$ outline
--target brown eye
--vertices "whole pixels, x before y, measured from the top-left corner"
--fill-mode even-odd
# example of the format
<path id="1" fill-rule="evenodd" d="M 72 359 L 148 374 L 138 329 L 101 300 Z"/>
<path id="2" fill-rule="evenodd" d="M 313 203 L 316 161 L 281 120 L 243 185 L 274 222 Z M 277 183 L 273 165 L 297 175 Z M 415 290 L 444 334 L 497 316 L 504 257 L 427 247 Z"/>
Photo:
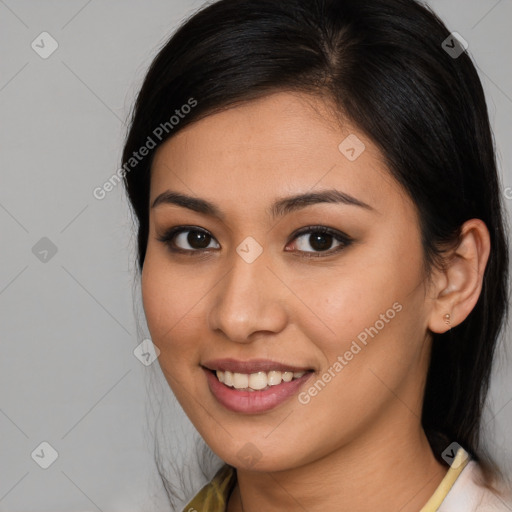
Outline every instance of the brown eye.
<path id="1" fill-rule="evenodd" d="M 201 231 L 196 231 L 190 230 L 187 235 L 183 237 L 183 242 L 187 243 L 194 248 L 199 249 L 203 249 L 207 248 L 212 238 L 211 235 Z M 186 234 L 188 232 L 183 232 L 178 235 L 176 239 L 179 240 L 181 236 Z"/>
<path id="2" fill-rule="evenodd" d="M 307 257 L 311 257 L 322 256 L 323 254 L 330 255 L 337 252 L 350 245 L 353 241 L 350 237 L 336 230 L 322 226 L 304 228 L 295 234 L 293 240 L 300 240 L 294 243 L 295 248 L 298 252 L 309 253 Z M 333 248 L 333 244 L 338 244 Z M 308 250 L 309 246 L 313 250 Z"/>
<path id="3" fill-rule="evenodd" d="M 200 252 L 205 250 L 214 248 L 216 249 L 220 247 L 216 241 L 217 246 L 209 247 L 211 243 L 215 240 L 211 234 L 205 230 L 193 227 L 188 227 L 182 226 L 180 227 L 172 228 L 166 232 L 163 236 L 158 237 L 158 240 L 166 244 L 173 251 L 185 253 L 189 253 Z"/>
<path id="4" fill-rule="evenodd" d="M 306 236 L 307 243 L 316 251 L 325 251 L 330 249 L 334 240 L 334 236 L 329 234 L 323 233 L 312 233 L 307 235 L 303 235 L 303 237 Z M 299 245 L 299 250 L 305 250 L 300 247 Z"/>

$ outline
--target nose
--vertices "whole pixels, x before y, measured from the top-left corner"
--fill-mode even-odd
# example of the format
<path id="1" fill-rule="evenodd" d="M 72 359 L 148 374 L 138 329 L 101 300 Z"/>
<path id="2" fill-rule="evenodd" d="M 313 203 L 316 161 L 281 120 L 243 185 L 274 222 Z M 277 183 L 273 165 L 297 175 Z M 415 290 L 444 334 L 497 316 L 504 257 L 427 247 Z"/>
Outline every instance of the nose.
<path id="1" fill-rule="evenodd" d="M 279 333 L 285 328 L 288 317 L 286 309 L 286 288 L 268 267 L 269 262 L 262 255 L 250 264 L 245 261 L 235 253 L 232 267 L 212 291 L 211 298 L 211 306 L 209 314 L 209 326 L 211 330 L 222 333 L 231 340 L 240 343 L 248 343 L 253 341 L 263 333 L 267 335 Z"/>

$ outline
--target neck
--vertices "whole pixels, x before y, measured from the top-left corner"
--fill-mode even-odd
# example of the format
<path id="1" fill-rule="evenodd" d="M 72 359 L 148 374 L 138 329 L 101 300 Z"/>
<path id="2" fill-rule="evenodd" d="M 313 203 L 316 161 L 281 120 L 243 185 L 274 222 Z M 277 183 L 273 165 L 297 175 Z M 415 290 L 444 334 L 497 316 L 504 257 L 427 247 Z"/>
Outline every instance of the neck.
<path id="1" fill-rule="evenodd" d="M 264 472 L 237 470 L 237 484 L 231 495 L 228 506 L 228 512 L 242 512 L 295 510 L 322 511 L 331 509 L 341 512 L 366 512 L 371 509 L 383 512 L 416 512 L 423 507 L 446 474 L 447 468 L 436 460 L 417 418 L 401 404 L 405 412 L 397 419 L 396 412 L 386 424 L 380 422 L 363 435 L 359 435 L 356 440 L 322 458 L 289 470 L 273 472 Z"/>

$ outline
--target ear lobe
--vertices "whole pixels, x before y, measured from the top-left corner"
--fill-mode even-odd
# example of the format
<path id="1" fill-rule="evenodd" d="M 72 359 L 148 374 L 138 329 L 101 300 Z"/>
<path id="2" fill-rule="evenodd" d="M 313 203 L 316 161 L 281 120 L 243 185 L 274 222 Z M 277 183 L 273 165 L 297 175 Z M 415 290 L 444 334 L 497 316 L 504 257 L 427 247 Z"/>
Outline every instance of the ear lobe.
<path id="1" fill-rule="evenodd" d="M 434 273 L 434 290 L 433 307 L 431 311 L 428 326 L 433 333 L 443 333 L 464 321 L 473 309 L 478 300 L 482 288 L 484 271 L 490 254 L 490 236 L 487 227 L 481 219 L 472 219 L 465 222 L 461 230 L 461 237 L 459 245 L 444 256 L 445 260 L 445 269 Z M 448 319 L 445 315 L 450 315 Z"/>

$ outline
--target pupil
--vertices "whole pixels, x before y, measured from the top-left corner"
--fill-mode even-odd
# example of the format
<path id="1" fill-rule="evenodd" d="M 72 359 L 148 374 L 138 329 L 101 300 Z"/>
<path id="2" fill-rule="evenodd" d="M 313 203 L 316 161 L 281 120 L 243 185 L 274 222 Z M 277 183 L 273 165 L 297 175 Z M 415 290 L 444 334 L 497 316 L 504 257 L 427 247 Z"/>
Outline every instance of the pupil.
<path id="1" fill-rule="evenodd" d="M 310 243 L 312 247 L 316 250 L 320 251 L 329 249 L 332 242 L 332 235 L 319 233 L 321 234 L 310 235 Z"/>
<path id="2" fill-rule="evenodd" d="M 206 233 L 197 231 L 190 231 L 187 239 L 188 243 L 193 247 L 201 249 L 205 248 L 209 245 L 210 239 L 209 241 L 210 236 Z"/>

